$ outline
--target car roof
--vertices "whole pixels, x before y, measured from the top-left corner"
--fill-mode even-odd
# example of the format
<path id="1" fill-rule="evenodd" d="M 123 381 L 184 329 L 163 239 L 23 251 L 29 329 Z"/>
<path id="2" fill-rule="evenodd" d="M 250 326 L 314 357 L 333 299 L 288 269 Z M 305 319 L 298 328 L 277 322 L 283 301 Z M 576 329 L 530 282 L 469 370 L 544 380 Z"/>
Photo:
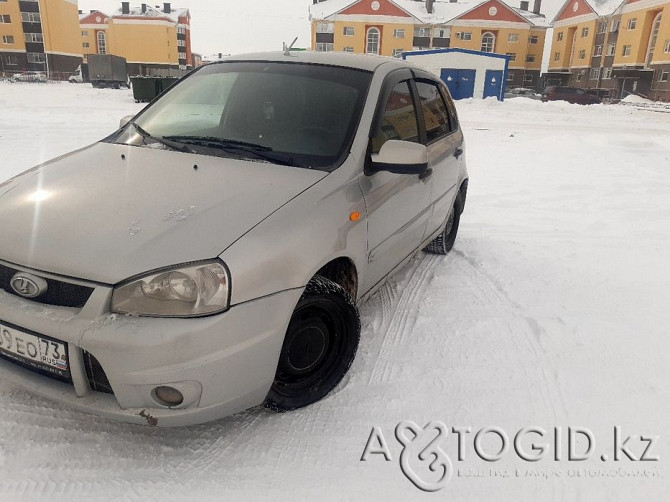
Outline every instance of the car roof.
<path id="1" fill-rule="evenodd" d="M 232 56 L 228 56 L 213 64 L 221 62 L 261 61 L 274 62 L 285 62 L 328 65 L 346 67 L 358 69 L 373 72 L 382 65 L 391 65 L 399 67 L 406 67 L 419 68 L 414 65 L 403 60 L 395 58 L 372 55 L 368 55 L 337 52 L 293 51 L 288 56 L 279 50 L 278 52 L 263 52 L 243 54 Z"/>

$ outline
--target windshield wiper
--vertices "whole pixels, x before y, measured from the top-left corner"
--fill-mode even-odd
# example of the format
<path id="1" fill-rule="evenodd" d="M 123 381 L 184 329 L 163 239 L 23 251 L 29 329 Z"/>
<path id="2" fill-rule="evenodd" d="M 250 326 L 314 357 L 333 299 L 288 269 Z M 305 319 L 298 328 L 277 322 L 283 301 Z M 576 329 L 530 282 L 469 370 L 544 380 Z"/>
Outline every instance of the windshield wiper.
<path id="1" fill-rule="evenodd" d="M 141 137 L 145 140 L 145 145 L 147 139 L 152 140 L 159 143 L 164 145 L 171 149 L 182 152 L 189 153 L 193 153 L 187 146 L 181 143 L 160 137 L 154 136 L 145 130 L 135 122 L 131 122 L 135 129 Z"/>
<path id="2" fill-rule="evenodd" d="M 291 156 L 273 151 L 271 147 L 253 143 L 223 138 L 207 136 L 183 136 L 176 135 L 172 136 L 164 136 L 163 140 L 173 141 L 227 151 L 237 151 L 251 154 L 258 158 L 282 165 L 297 166 L 299 167 Z"/>

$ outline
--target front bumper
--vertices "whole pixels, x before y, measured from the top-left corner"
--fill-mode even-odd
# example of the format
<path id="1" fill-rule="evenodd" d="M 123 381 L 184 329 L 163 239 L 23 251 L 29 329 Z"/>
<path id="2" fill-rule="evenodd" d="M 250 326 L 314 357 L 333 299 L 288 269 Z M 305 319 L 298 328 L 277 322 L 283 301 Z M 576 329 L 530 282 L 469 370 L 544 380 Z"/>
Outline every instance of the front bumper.
<path id="1" fill-rule="evenodd" d="M 0 378 L 13 382 L 35 393 L 97 415 L 128 422 L 169 427 L 202 423 L 226 416 L 262 403 L 272 383 L 285 333 L 293 310 L 302 292 L 301 288 L 287 291 L 234 306 L 225 313 L 211 317 L 187 319 L 166 319 L 109 315 L 108 310 L 112 291 L 110 287 L 97 285 L 92 295 L 82 310 L 42 305 L 10 295 L 0 290 L 0 320 L 67 343 L 72 383 L 61 382 L 23 368 L 7 360 L 0 359 Z M 84 365 L 84 351 L 94 356 L 103 368 L 114 393 L 106 394 L 92 390 Z M 172 408 L 160 404 L 152 392 L 156 387 L 164 385 L 175 387 L 184 394 L 184 403 Z"/>

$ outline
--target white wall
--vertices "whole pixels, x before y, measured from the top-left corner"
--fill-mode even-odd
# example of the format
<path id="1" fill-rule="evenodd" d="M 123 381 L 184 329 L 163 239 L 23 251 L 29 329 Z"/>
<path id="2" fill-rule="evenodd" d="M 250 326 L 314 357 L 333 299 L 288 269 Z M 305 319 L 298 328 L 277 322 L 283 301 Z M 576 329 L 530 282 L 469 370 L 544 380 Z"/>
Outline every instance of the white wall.
<path id="1" fill-rule="evenodd" d="M 458 52 L 454 51 L 452 52 L 430 53 L 407 55 L 406 60 L 418 65 L 440 77 L 441 71 L 444 68 L 475 69 L 476 73 L 473 98 L 482 98 L 484 91 L 484 83 L 486 70 L 499 70 L 504 71 L 505 67 L 505 59 L 501 58 Z M 502 86 L 504 90 L 505 83 L 503 80 Z"/>

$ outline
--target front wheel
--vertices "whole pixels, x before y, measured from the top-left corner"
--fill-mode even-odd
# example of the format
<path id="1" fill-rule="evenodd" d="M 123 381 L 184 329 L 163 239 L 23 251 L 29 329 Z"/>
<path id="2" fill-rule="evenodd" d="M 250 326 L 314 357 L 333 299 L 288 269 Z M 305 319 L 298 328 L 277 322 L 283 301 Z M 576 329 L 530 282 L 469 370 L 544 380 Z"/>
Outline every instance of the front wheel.
<path id="1" fill-rule="evenodd" d="M 278 412 L 288 411 L 309 405 L 325 397 L 341 380 L 347 372 L 355 357 L 360 337 L 360 322 L 358 310 L 352 298 L 341 286 L 323 277 L 316 276 L 309 282 L 292 315 L 281 352 L 275 378 L 265 402 L 266 407 Z"/>

